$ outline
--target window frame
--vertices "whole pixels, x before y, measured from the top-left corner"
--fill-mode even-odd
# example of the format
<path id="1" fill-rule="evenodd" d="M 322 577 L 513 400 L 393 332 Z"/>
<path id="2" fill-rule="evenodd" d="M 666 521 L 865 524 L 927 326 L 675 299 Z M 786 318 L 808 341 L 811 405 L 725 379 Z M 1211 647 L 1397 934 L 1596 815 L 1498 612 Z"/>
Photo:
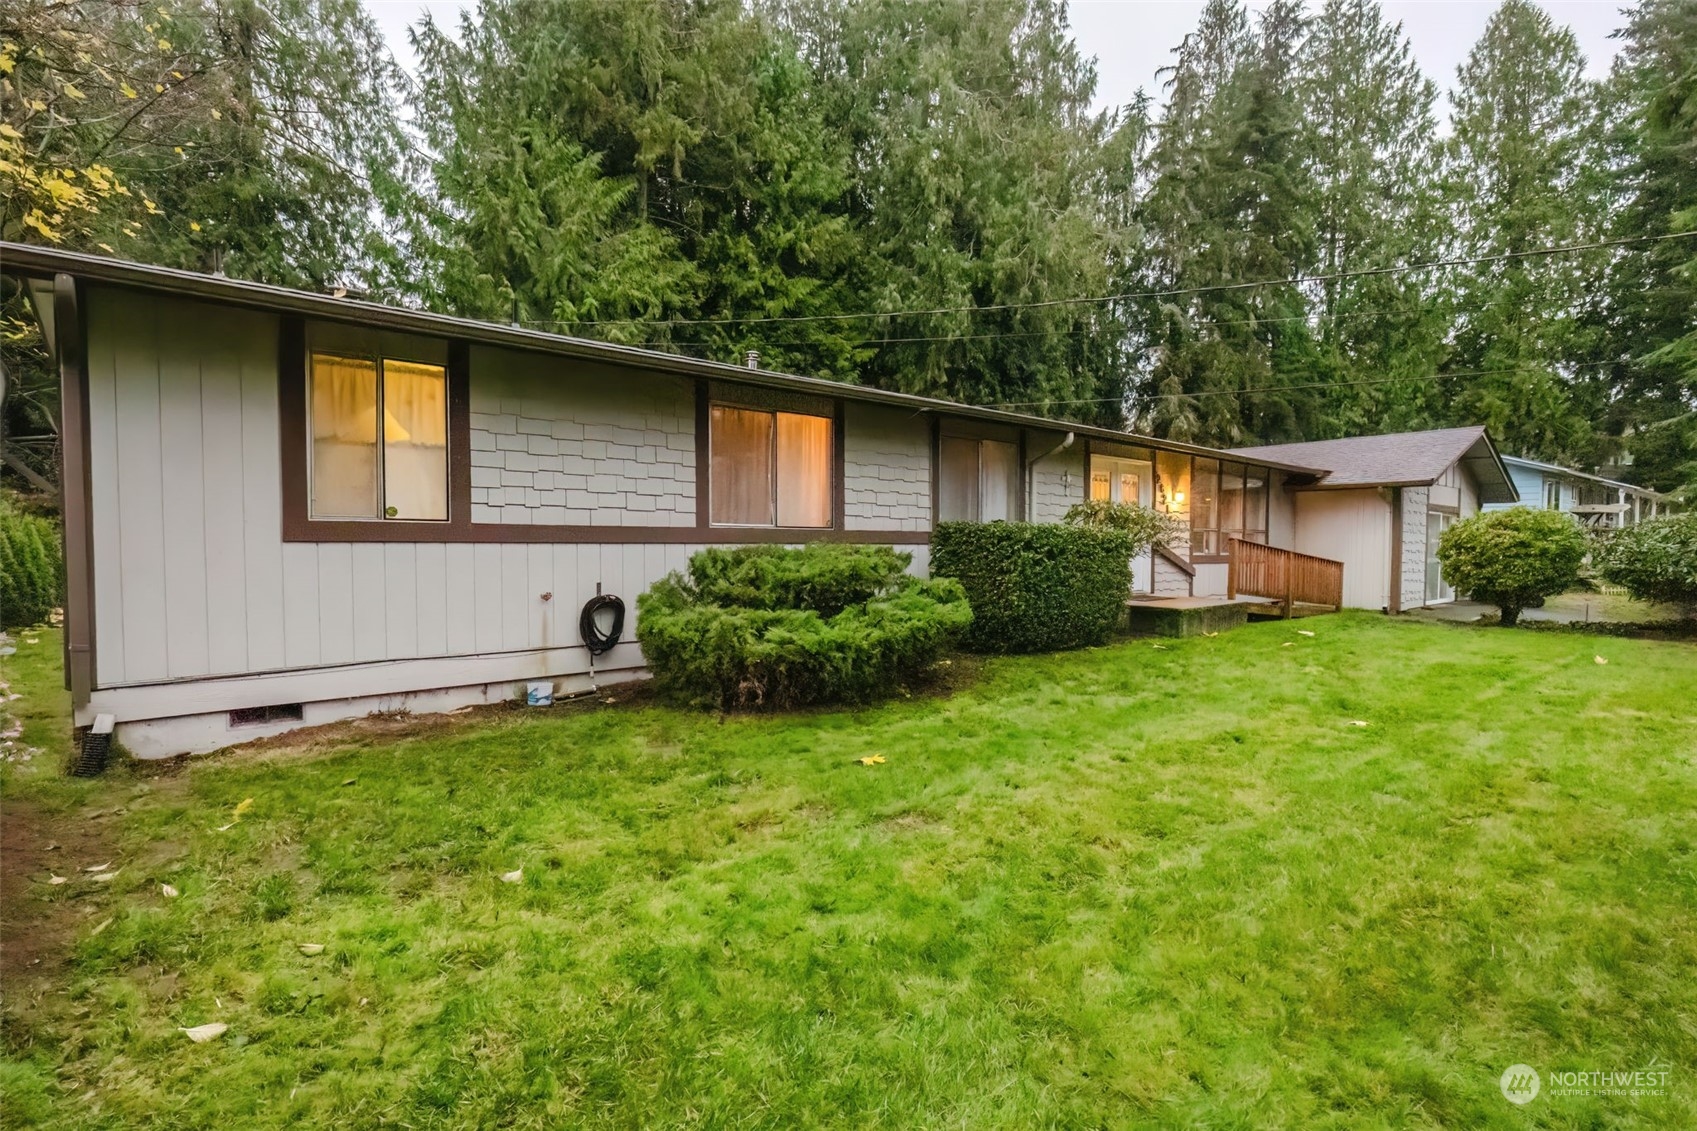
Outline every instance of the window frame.
<path id="1" fill-rule="evenodd" d="M 812 412 L 770 404 L 757 404 L 722 395 L 709 395 L 705 400 L 705 410 L 699 414 L 697 443 L 704 456 L 698 463 L 698 525 L 715 530 L 753 531 L 792 531 L 811 536 L 843 530 L 842 414 L 839 402 L 832 401 L 830 412 Z M 714 521 L 712 515 L 714 488 L 712 469 L 713 439 L 712 411 L 716 408 L 767 414 L 772 417 L 770 476 L 771 523 L 738 523 Z M 780 415 L 804 416 L 828 421 L 831 448 L 826 463 L 829 512 L 826 525 L 814 526 L 786 526 L 778 523 L 780 479 L 778 419 Z M 699 473 L 704 465 L 705 475 Z"/>
<path id="2" fill-rule="evenodd" d="M 305 319 L 286 316 L 280 320 L 278 347 L 278 388 L 282 540 L 286 542 L 453 542 L 478 540 L 470 522 L 471 474 L 469 379 L 470 345 L 462 340 L 421 339 L 418 350 L 370 348 L 346 344 L 361 337 L 363 330 L 326 323 L 326 342 L 310 341 Z M 429 519 L 338 517 L 314 518 L 311 513 L 310 359 L 314 353 L 351 358 L 384 358 L 445 367 L 447 383 L 447 519 Z M 379 344 L 386 334 L 370 334 L 368 339 Z M 377 449 L 379 465 L 384 457 L 381 442 Z"/>
<path id="3" fill-rule="evenodd" d="M 1015 436 L 999 433 L 993 435 L 978 431 L 963 431 L 947 428 L 939 421 L 933 437 L 932 449 L 933 483 L 933 525 L 946 521 L 983 522 L 984 444 L 995 443 L 1011 447 L 1014 461 L 1010 495 L 1010 513 L 1006 518 L 988 521 L 1025 522 L 1026 497 L 1026 459 L 1023 433 Z M 942 515 L 944 461 L 943 448 L 945 441 L 963 442 L 975 444 L 976 476 L 972 483 L 973 509 L 978 517 L 966 519 L 946 519 Z"/>
<path id="4" fill-rule="evenodd" d="M 452 439 L 449 429 L 450 410 L 447 383 L 447 364 L 382 350 L 364 351 L 333 348 L 309 348 L 306 355 L 307 441 L 307 506 L 309 519 L 314 522 L 415 522 L 441 526 L 451 521 L 454 509 L 451 477 Z M 314 438 L 312 428 L 313 369 L 315 360 L 320 357 L 347 362 L 373 362 L 375 368 L 374 469 L 377 510 L 370 516 L 313 514 Z M 444 517 L 439 519 L 409 518 L 388 515 L 389 452 L 386 432 L 387 362 L 442 368 L 444 381 L 444 439 L 445 443 L 443 489 Z"/>

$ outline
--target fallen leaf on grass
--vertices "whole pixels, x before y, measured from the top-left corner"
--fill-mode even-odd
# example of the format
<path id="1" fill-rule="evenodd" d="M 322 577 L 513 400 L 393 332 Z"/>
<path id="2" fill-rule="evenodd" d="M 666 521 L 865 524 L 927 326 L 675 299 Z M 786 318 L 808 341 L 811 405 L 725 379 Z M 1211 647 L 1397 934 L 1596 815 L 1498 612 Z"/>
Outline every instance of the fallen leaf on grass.
<path id="1" fill-rule="evenodd" d="M 111 867 L 111 862 L 85 867 L 81 870 L 91 873 L 108 871 Z"/>
<path id="2" fill-rule="evenodd" d="M 90 933 L 91 938 L 99 935 L 105 930 L 114 922 L 114 918 L 107 918 L 95 927 Z"/>
<path id="3" fill-rule="evenodd" d="M 68 882 L 66 877 L 51 874 L 47 884 L 57 886 Z"/>
<path id="4" fill-rule="evenodd" d="M 523 868 L 505 873 L 500 876 L 500 882 L 514 884 L 522 882 L 523 876 Z"/>
<path id="5" fill-rule="evenodd" d="M 1349 725 L 1356 727 L 1368 727 L 1368 722 L 1359 720 L 1351 720 Z"/>
<path id="6" fill-rule="evenodd" d="M 1594 662 L 1599 665 L 1606 665 L 1609 661 L 1604 657 L 1600 655 L 1594 655 Z"/>
<path id="7" fill-rule="evenodd" d="M 1160 650 L 1167 650 L 1166 645 L 1155 643 L 1151 645 L 1153 649 Z"/>
<path id="8" fill-rule="evenodd" d="M 221 832 L 226 831 L 234 827 L 234 823 L 216 827 L 215 831 Z"/>
<path id="9" fill-rule="evenodd" d="M 254 805 L 254 799 L 249 797 L 237 804 L 232 813 L 232 823 L 238 822 Z"/>
<path id="10" fill-rule="evenodd" d="M 221 1022 L 215 1022 L 193 1027 L 179 1027 L 179 1031 L 183 1033 L 194 1043 L 204 1043 L 219 1037 L 228 1030 L 228 1025 Z"/>
<path id="11" fill-rule="evenodd" d="M 353 778 L 349 778 L 341 782 L 342 786 L 350 786 L 356 784 L 357 779 Z"/>
<path id="12" fill-rule="evenodd" d="M 1308 630 L 1295 630 L 1301 635 L 1308 637 L 1315 637 L 1315 632 Z"/>
<path id="13" fill-rule="evenodd" d="M 175 898 L 179 896 L 179 891 L 174 885 L 167 883 L 161 883 L 161 893 L 164 898 Z"/>
<path id="14" fill-rule="evenodd" d="M 1294 646 L 1294 642 L 1286 641 L 1281 644 L 1281 647 L 1289 647 Z"/>
<path id="15" fill-rule="evenodd" d="M 881 765 L 886 763 L 886 757 L 880 754 L 875 754 L 856 759 L 857 763 L 864 766 L 868 766 Z"/>
<path id="16" fill-rule="evenodd" d="M 118 873 L 118 870 L 93 874 L 89 877 L 92 881 L 99 882 L 108 882 L 114 879 Z"/>
<path id="17" fill-rule="evenodd" d="M 1216 631 L 1210 632 L 1205 631 L 1202 635 L 1209 638 L 1217 637 L 1220 634 Z"/>
<path id="18" fill-rule="evenodd" d="M 322 953 L 325 948 L 324 944 L 312 943 L 302 943 L 297 945 L 301 953 L 306 956 L 316 956 Z"/>

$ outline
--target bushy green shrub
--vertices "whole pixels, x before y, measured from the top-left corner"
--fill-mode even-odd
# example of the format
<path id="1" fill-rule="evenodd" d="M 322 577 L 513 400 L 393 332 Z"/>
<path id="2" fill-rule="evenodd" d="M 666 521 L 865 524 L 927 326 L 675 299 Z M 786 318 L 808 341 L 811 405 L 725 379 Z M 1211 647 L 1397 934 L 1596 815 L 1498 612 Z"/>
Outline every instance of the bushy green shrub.
<path id="1" fill-rule="evenodd" d="M 817 545 L 800 550 L 778 547 L 704 550 L 691 557 L 689 576 L 673 573 L 638 598 L 640 640 L 659 688 L 697 703 L 721 707 L 778 709 L 809 704 L 865 702 L 894 693 L 920 679 L 971 620 L 973 614 L 959 585 L 947 580 L 921 580 L 905 573 L 912 556 L 880 547 Z"/>
<path id="2" fill-rule="evenodd" d="M 1131 534 L 1111 526 L 949 522 L 938 524 L 933 536 L 932 576 L 955 578 L 963 585 L 975 615 L 964 642 L 974 650 L 988 652 L 1029 652 L 1054 650 L 1104 643 L 1123 616 L 1129 589 L 1129 566 L 1134 547 Z"/>
<path id="3" fill-rule="evenodd" d="M 1437 550 L 1444 580 L 1458 592 L 1499 607 L 1503 627 L 1515 625 L 1522 610 L 1541 598 L 1560 593 L 1579 582 L 1579 570 L 1588 550 L 1587 539 L 1576 521 L 1562 512 L 1518 507 L 1507 510 L 1481 513 L 1455 524 L 1443 533 Z"/>
<path id="4" fill-rule="evenodd" d="M 62 604 L 63 574 L 60 542 L 55 524 L 49 519 L 17 512 L 0 502 L 0 629 L 26 627 L 46 622 L 52 610 Z"/>
<path id="5" fill-rule="evenodd" d="M 1651 519 L 1609 535 L 1594 556 L 1594 563 L 1604 580 L 1623 587 L 1637 600 L 1681 605 L 1689 612 L 1697 613 L 1697 512 Z"/>
<path id="6" fill-rule="evenodd" d="M 1116 529 L 1124 532 L 1131 538 L 1131 556 L 1136 557 L 1157 546 L 1168 546 L 1185 529 L 1174 517 L 1142 505 L 1117 503 L 1101 500 L 1090 500 L 1070 506 L 1063 519 L 1068 524 Z"/>

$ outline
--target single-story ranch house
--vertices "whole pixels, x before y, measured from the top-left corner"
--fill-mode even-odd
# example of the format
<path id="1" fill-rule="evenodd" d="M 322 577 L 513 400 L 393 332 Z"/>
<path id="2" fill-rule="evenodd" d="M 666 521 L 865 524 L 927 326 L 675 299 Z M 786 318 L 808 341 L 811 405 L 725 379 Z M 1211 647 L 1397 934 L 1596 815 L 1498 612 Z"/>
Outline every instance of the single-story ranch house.
<path id="1" fill-rule="evenodd" d="M 1503 461 L 1522 501 L 1527 505 L 1566 512 L 1588 527 L 1602 530 L 1624 528 L 1671 510 L 1670 499 L 1650 489 L 1597 475 L 1519 457 L 1504 456 Z M 1502 509 L 1510 503 L 1487 503 L 1482 510 Z"/>
<path id="2" fill-rule="evenodd" d="M 1131 588 L 1156 595 L 1225 596 L 1232 548 L 1258 542 L 1342 560 L 1347 604 L 1398 611 L 1446 595 L 1427 581 L 1432 539 L 1447 519 L 1516 495 L 1481 429 L 1227 452 L 1019 414 L 51 249 L 3 244 L 0 269 L 28 287 L 61 374 L 66 570 L 66 668 L 76 726 L 115 736 L 139 757 L 202 751 L 293 727 L 392 710 L 437 711 L 510 698 L 528 683 L 547 681 L 565 693 L 642 670 L 639 624 L 605 655 L 592 657 L 580 633 L 579 610 L 598 593 L 633 598 L 703 545 L 830 540 L 898 545 L 925 569 L 932 524 L 949 519 L 1057 521 L 1074 502 L 1101 497 L 1161 508 L 1188 528 L 1180 544 L 1132 563 Z"/>

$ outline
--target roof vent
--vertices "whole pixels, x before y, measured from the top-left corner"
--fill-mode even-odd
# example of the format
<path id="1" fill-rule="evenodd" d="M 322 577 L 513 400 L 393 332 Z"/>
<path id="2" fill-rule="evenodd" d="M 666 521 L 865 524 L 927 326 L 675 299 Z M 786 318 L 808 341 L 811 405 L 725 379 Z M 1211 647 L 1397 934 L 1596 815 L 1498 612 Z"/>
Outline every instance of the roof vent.
<path id="1" fill-rule="evenodd" d="M 745 352 L 745 366 L 750 369 L 758 369 L 760 366 L 760 353 L 756 350 L 751 349 Z"/>

